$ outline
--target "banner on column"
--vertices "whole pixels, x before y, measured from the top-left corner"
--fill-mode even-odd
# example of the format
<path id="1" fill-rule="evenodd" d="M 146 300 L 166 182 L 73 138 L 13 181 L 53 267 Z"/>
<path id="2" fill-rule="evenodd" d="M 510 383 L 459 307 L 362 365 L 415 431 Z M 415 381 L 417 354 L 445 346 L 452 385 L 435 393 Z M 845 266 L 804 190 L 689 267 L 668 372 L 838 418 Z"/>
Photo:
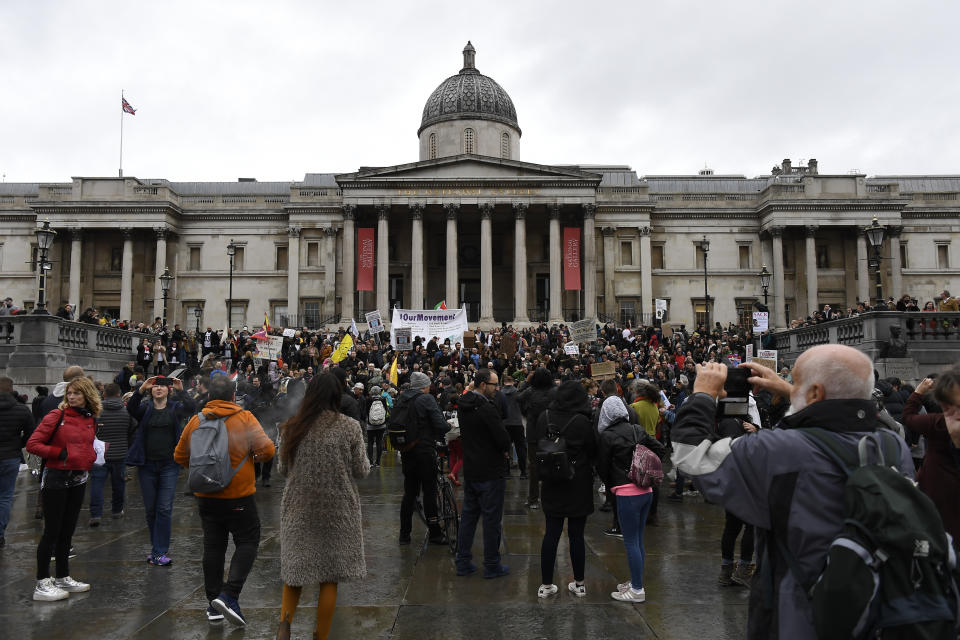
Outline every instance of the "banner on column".
<path id="1" fill-rule="evenodd" d="M 411 310 L 394 308 L 392 313 L 391 334 L 391 344 L 396 345 L 396 328 L 409 328 L 413 338 L 421 337 L 425 342 L 436 336 L 442 341 L 449 337 L 452 343 L 463 342 L 464 334 L 467 330 L 467 316 L 465 308 L 445 310 Z"/>
<path id="2" fill-rule="evenodd" d="M 563 250 L 564 290 L 581 290 L 581 285 L 580 262 L 581 240 L 581 229 L 578 227 L 564 227 L 563 240 Z"/>
<path id="3" fill-rule="evenodd" d="M 374 273 L 375 251 L 374 228 L 357 228 L 357 291 L 374 291 Z"/>

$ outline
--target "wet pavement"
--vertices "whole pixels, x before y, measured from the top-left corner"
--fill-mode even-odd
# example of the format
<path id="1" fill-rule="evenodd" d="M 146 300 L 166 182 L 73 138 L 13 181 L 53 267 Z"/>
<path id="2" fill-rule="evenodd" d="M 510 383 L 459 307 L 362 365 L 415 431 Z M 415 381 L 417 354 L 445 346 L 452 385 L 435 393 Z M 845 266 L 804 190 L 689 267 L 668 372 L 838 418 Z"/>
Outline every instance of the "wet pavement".
<path id="1" fill-rule="evenodd" d="M 718 587 L 719 543 L 724 521 L 722 509 L 688 497 L 682 505 L 661 501 L 658 526 L 646 529 L 645 604 L 613 602 L 608 593 L 629 576 L 622 541 L 602 534 L 610 524 L 610 514 L 597 512 L 587 522 L 586 598 L 576 598 L 565 589 L 572 576 L 565 538 L 561 540 L 554 580 L 561 592 L 545 600 L 538 599 L 540 542 L 543 534 L 543 513 L 524 508 L 525 480 L 509 479 L 504 518 L 504 561 L 512 571 L 508 577 L 485 581 L 480 574 L 457 578 L 449 548 L 419 544 L 426 530 L 415 518 L 413 546 L 397 545 L 399 503 L 403 492 L 398 460 L 388 453 L 382 466 L 360 483 L 368 576 L 364 581 L 341 584 L 331 638 L 387 638 L 421 640 L 580 638 L 720 639 L 745 637 L 748 591 L 740 587 Z M 272 488 L 258 489 L 257 499 L 262 525 L 260 553 L 239 600 L 249 624 L 244 628 L 206 621 L 201 567 L 202 535 L 193 498 L 182 495 L 185 473 L 181 472 L 175 504 L 171 568 L 151 567 L 143 561 L 150 548 L 137 481 L 129 481 L 125 519 L 104 518 L 99 528 L 89 528 L 86 504 L 74 537 L 76 558 L 71 561 L 71 575 L 92 585 L 92 591 L 55 603 L 33 602 L 36 545 L 43 525 L 32 517 L 39 485 L 25 472 L 19 476 L 6 546 L 0 553 L 0 637 L 59 639 L 274 638 L 281 599 L 279 521 L 283 477 L 274 476 Z M 316 590 L 306 587 L 293 626 L 293 638 L 311 638 L 315 615 Z M 474 553 L 482 558 L 482 537 L 478 530 Z"/>

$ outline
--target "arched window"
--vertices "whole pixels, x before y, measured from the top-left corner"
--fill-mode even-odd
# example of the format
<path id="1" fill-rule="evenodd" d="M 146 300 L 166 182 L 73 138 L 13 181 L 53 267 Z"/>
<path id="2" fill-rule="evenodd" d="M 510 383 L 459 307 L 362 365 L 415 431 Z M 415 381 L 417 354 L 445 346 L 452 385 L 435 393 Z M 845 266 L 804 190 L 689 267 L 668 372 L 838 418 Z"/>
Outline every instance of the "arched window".
<path id="1" fill-rule="evenodd" d="M 463 152 L 467 154 L 471 154 L 475 153 L 475 131 L 471 128 L 465 128 L 463 134 Z"/>
<path id="2" fill-rule="evenodd" d="M 501 158 L 510 159 L 511 155 L 511 146 L 510 137 L 508 133 L 504 132 L 501 137 Z"/>
<path id="3" fill-rule="evenodd" d="M 431 133 L 429 137 L 429 159 L 435 159 L 437 156 L 437 137 L 436 133 Z"/>

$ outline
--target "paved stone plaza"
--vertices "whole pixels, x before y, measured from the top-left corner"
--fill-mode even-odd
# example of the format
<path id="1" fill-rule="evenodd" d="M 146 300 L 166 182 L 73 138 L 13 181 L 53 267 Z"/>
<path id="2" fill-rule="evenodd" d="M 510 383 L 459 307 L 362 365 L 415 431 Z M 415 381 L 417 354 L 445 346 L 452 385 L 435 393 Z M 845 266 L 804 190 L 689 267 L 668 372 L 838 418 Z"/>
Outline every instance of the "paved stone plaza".
<path id="1" fill-rule="evenodd" d="M 716 587 L 723 511 L 690 497 L 681 505 L 663 502 L 660 507 L 660 526 L 647 528 L 646 604 L 634 605 L 612 601 L 608 593 L 629 574 L 621 540 L 603 536 L 610 514 L 596 512 L 587 522 L 587 598 L 575 599 L 564 587 L 572 577 L 566 543 L 561 541 L 556 579 L 561 593 L 543 602 L 536 597 L 543 518 L 539 511 L 529 512 L 523 505 L 523 480 L 509 480 L 504 521 L 504 562 L 511 567 L 511 576 L 494 580 L 456 577 L 450 551 L 445 547 L 397 546 L 398 512 L 402 493 L 399 463 L 389 454 L 383 466 L 361 483 L 368 576 L 364 582 L 341 584 L 331 638 L 477 639 L 598 638 L 609 640 L 643 637 L 681 639 L 741 638 L 745 636 L 747 590 Z M 171 568 L 149 567 L 143 560 L 149 548 L 137 480 L 129 481 L 127 516 L 118 522 L 106 517 L 99 529 L 89 529 L 86 509 L 81 516 L 74 542 L 77 557 L 71 561 L 71 574 L 92 584 L 92 591 L 56 603 L 33 602 L 36 545 L 41 532 L 41 521 L 32 519 L 38 484 L 24 472 L 18 482 L 6 547 L 0 551 L 0 623 L 5 638 L 101 638 L 274 638 L 279 614 L 281 583 L 279 577 L 279 503 L 284 479 L 275 476 L 273 488 L 258 490 L 257 499 L 263 526 L 260 554 L 239 601 L 250 624 L 244 629 L 206 621 L 200 561 L 202 537 L 193 499 L 182 495 L 184 473 L 175 499 Z M 315 589 L 305 588 L 293 629 L 295 637 L 310 638 L 315 614 Z M 415 521 L 413 538 L 422 540 L 423 526 Z M 482 553 L 479 531 L 474 553 Z"/>

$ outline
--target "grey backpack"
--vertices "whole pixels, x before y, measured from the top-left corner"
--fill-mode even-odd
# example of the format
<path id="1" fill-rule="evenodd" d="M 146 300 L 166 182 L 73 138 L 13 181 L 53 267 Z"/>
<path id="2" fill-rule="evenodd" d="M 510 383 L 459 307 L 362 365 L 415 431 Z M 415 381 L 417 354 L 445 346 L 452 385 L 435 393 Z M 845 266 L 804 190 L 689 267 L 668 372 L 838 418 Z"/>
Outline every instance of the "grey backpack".
<path id="1" fill-rule="evenodd" d="M 188 475 L 188 486 L 191 491 L 202 493 L 215 493 L 223 490 L 230 484 L 235 474 L 245 463 L 247 456 L 242 459 L 236 468 L 232 468 L 229 450 L 229 436 L 224 417 L 210 419 L 201 412 L 197 414 L 200 423 L 191 435 L 190 447 L 191 451 Z"/>

